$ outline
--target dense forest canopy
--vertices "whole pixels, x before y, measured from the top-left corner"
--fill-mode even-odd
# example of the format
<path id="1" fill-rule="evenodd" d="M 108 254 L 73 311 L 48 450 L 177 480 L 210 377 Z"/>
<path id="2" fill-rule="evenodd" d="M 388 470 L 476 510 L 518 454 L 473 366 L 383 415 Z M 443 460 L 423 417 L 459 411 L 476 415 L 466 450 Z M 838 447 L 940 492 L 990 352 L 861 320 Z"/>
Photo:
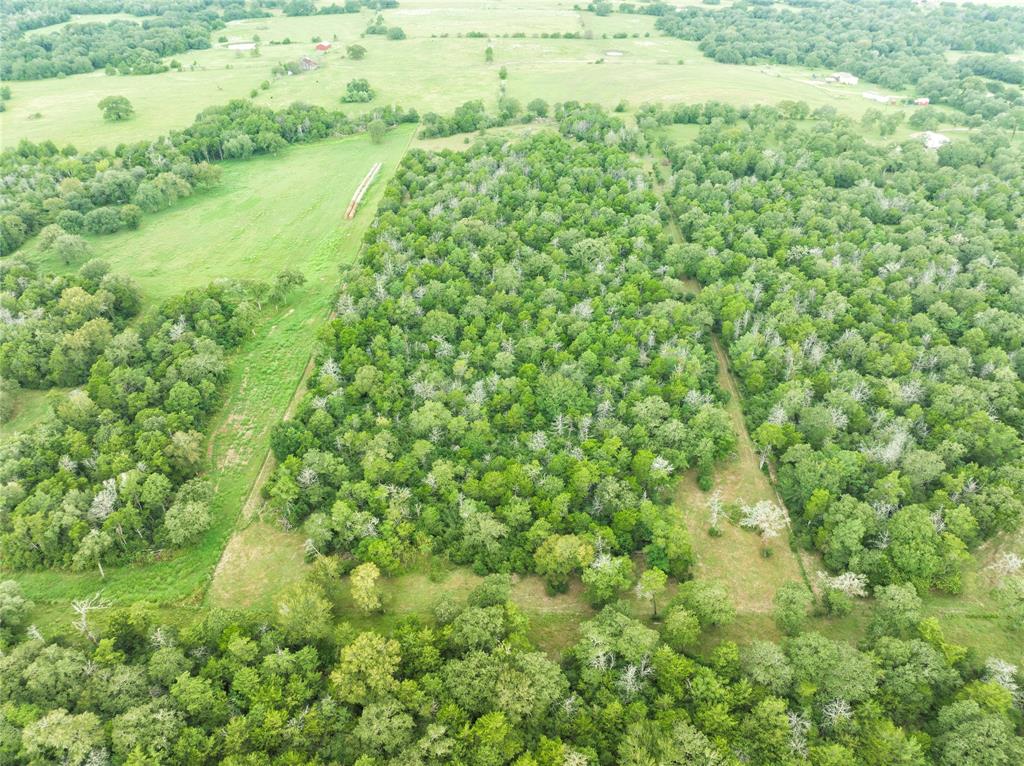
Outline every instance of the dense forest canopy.
<path id="1" fill-rule="evenodd" d="M 671 149 L 674 174 L 671 204 L 685 236 L 684 272 L 706 284 L 699 301 L 715 315 L 743 390 L 746 414 L 766 460 L 778 459 L 781 493 L 800 520 L 800 535 L 821 550 L 830 569 L 865 573 L 873 583 L 904 582 L 958 592 L 964 552 L 998 531 L 1016 530 L 1024 515 L 1024 351 L 1024 154 L 1002 132 L 984 131 L 934 152 L 913 141 L 879 147 L 864 140 L 850 121 L 827 115 L 808 130 L 797 130 L 774 109 L 757 108 L 740 122 L 731 108 L 709 107 L 717 115 L 692 144 Z M 701 109 L 683 108 L 672 116 L 684 121 L 700 121 Z"/>
<path id="2" fill-rule="evenodd" d="M 54 407 L 53 417 L 6 444 L 0 469 L 0 553 L 7 568 L 66 567 L 88 569 L 112 562 L 125 562 L 151 555 L 155 547 L 178 547 L 197 538 L 209 524 L 210 486 L 195 477 L 203 462 L 203 426 L 219 401 L 219 387 L 227 372 L 226 353 L 250 332 L 261 304 L 272 291 L 267 284 L 221 280 L 204 289 L 193 289 L 165 302 L 141 321 L 114 334 L 108 329 L 105 347 L 87 370 L 74 369 L 75 376 L 87 379 Z M 108 283 L 102 266 L 92 263 L 84 265 L 80 281 L 99 280 L 100 290 Z M 2 267 L 17 276 L 19 265 L 11 260 Z M 292 282 L 285 278 L 274 290 L 286 289 Z"/>
<path id="3" fill-rule="evenodd" d="M 41 276 L 31 266 L 14 261 L 2 261 L 0 268 L 0 375 L 6 381 L 12 380 L 26 387 L 72 386 L 84 382 L 90 368 L 112 339 L 139 310 L 140 300 L 137 288 L 130 280 L 94 268 L 73 276 Z"/>
<path id="4" fill-rule="evenodd" d="M 705 472 L 736 443 L 726 415 L 716 404 L 715 365 L 708 343 L 709 313 L 674 290 L 664 276 L 674 258 L 648 178 L 620 146 L 635 146 L 639 136 L 596 110 L 566 104 L 557 114 L 567 131 L 594 140 L 582 143 L 547 133 L 512 143 L 490 139 L 463 153 L 410 153 L 388 189 L 358 267 L 347 273 L 334 320 L 321 332 L 325 350 L 309 394 L 294 419 L 280 425 L 271 440 L 280 465 L 268 489 L 273 504 L 293 524 L 302 523 L 316 550 L 343 552 L 396 572 L 405 553 L 426 544 L 484 572 L 542 569 L 582 535 L 564 574 L 597 563 L 614 570 L 629 563 L 607 557 L 646 548 L 649 559 L 683 576 L 690 561 L 685 529 L 667 513 L 663 495 L 676 471 L 695 465 Z"/>
<path id="5" fill-rule="evenodd" d="M 509 600 L 510 578 L 494 574 L 469 594 L 468 603 L 441 600 L 430 623 L 405 617 L 387 634 L 332 625 L 336 571 L 324 560 L 290 595 L 270 623 L 251 615 L 210 611 L 182 630 L 163 625 L 141 605 L 110 611 L 103 631 L 96 626 L 103 600 L 77 602 L 79 638 L 51 642 L 24 624 L 28 606 L 13 582 L 0 583 L 0 605 L 8 634 L 24 638 L 0 659 L 0 755 L 6 763 L 296 764 L 523 766 L 648 766 L 653 763 L 716 766 L 1012 766 L 1024 760 L 1024 739 L 1016 735 L 1020 674 L 1010 662 L 982 658 L 946 640 L 935 620 L 920 620 L 920 604 L 912 589 L 892 586 L 880 595 L 868 639 L 861 648 L 808 632 L 781 644 L 757 640 L 742 648 L 726 641 L 701 660 L 683 650 L 666 624 L 663 634 L 610 607 L 580 626 L 580 637 L 557 665 L 527 639 L 528 619 Z M 707 616 L 728 604 L 696 580 L 676 598 L 671 611 L 710 631 Z"/>
<path id="6" fill-rule="evenodd" d="M 0 763 L 81 766 L 164 764 L 415 766 L 1016 766 L 1024 761 L 1024 676 L 1013 640 L 974 641 L 988 625 L 1024 630 L 1024 559 L 1016 553 L 1024 512 L 1024 144 L 1024 8 L 895 0 L 742 0 L 714 8 L 639 1 L 578 3 L 579 30 L 533 37 L 585 40 L 621 21 L 696 43 L 715 63 L 791 65 L 849 73 L 933 102 L 912 112 L 911 129 L 957 122 L 960 134 L 936 151 L 901 129 L 904 109 L 868 110 L 860 122 L 800 101 L 741 108 L 718 102 L 615 108 L 527 99 L 491 34 L 468 32 L 498 76 L 496 96 L 423 116 L 419 140 L 481 132 L 462 152 L 379 145 L 386 127 L 420 120 L 419 113 L 387 105 L 359 116 L 298 102 L 275 111 L 243 98 L 202 110 L 188 127 L 148 140 L 90 151 L 24 140 L 0 153 L 0 418 L 20 395 L 47 407 L 0 448 Z M 131 279 L 90 258 L 90 235 L 120 231 L 218 181 L 220 163 L 365 130 L 374 160 L 341 227 L 287 257 L 273 284 L 227 277 L 149 305 Z M 392 0 L 0 0 L 0 79 L 27 81 L 106 69 L 108 75 L 163 73 L 177 53 L 209 47 L 227 22 L 254 17 L 292 29 L 372 8 L 366 32 L 404 40 Z M 210 433 L 226 389 L 255 409 L 274 398 L 250 393 L 269 354 L 302 361 L 316 347 L 286 410 L 266 409 L 256 459 L 223 474 Z M 388 90 L 383 77 L 356 77 L 367 49 L 350 44 L 344 101 L 365 102 Z M 310 294 L 273 317 L 263 355 L 243 359 L 266 308 L 307 282 Z M 219 554 L 260 597 L 207 587 Z M 191 582 L 155 606 L 146 586 L 169 570 Z M 1000 536 L 1001 557 L 968 571 L 971 554 Z M 352 217 L 377 173 L 376 216 Z M 114 606 L 90 587 L 96 582 L 139 600 Z M 124 95 L 99 102 L 111 119 L 132 113 Z M 44 274 L 24 258 L 61 259 L 67 274 Z M 245 521 L 227 548 L 219 547 L 245 496 Z M 707 500 L 711 536 L 724 547 L 705 540 L 697 503 Z M 766 572 L 765 597 L 738 592 Z M 327 273 L 333 259 L 345 261 L 337 294 Z M 726 582 L 721 568 L 765 564 Z M 745 503 L 760 480 L 769 499 Z"/>

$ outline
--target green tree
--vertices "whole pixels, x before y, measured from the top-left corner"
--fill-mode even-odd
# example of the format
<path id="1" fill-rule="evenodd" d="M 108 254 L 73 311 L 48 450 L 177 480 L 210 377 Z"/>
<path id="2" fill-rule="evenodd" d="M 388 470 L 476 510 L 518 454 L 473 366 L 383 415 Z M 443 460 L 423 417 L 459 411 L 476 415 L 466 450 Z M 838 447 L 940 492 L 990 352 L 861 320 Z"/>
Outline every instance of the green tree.
<path id="1" fill-rule="evenodd" d="M 398 669 L 401 658 L 399 642 L 384 637 L 374 632 L 363 632 L 341 650 L 340 662 L 330 676 L 331 682 L 339 698 L 346 702 L 362 704 L 397 687 L 397 682 L 394 675 Z"/>
<path id="2" fill-rule="evenodd" d="M 703 580 L 691 580 L 680 585 L 678 592 L 673 601 L 673 605 L 681 605 L 696 616 L 702 628 L 723 626 L 729 624 L 735 619 L 736 611 L 726 588 L 720 582 Z"/>
<path id="3" fill-rule="evenodd" d="M 381 599 L 377 582 L 380 576 L 380 571 L 376 564 L 367 561 L 353 569 L 350 577 L 352 599 L 363 612 L 368 614 L 381 609 Z"/>
<path id="4" fill-rule="evenodd" d="M 383 143 L 387 127 L 383 120 L 376 118 L 368 122 L 367 129 L 370 139 L 373 144 L 379 144 Z"/>
<path id="5" fill-rule="evenodd" d="M 789 693 L 793 679 L 793 670 L 786 655 L 778 645 L 770 641 L 756 640 L 741 649 L 741 666 L 748 677 L 756 683 L 763 685 L 773 694 L 784 697 Z"/>
<path id="6" fill-rule="evenodd" d="M 375 95 L 367 80 L 363 78 L 357 78 L 349 81 L 346 86 L 346 92 L 342 95 L 341 100 L 344 103 L 362 103 L 372 101 Z"/>
<path id="7" fill-rule="evenodd" d="M 24 596 L 20 584 L 13 580 L 0 581 L 0 646 L 14 638 L 20 631 L 24 627 L 34 603 Z"/>
<path id="8" fill-rule="evenodd" d="M 595 605 L 604 605 L 616 598 L 621 592 L 627 589 L 633 584 L 634 576 L 634 568 L 633 563 L 627 556 L 608 557 L 599 557 L 583 570 L 582 581 L 585 586 L 588 600 Z"/>
<path id="9" fill-rule="evenodd" d="M 83 261 L 88 257 L 90 250 L 89 246 L 85 239 L 78 235 L 65 233 L 58 236 L 53 240 L 51 249 L 65 265 Z"/>
<path id="10" fill-rule="evenodd" d="M 274 284 L 271 293 L 271 299 L 276 302 L 281 303 L 291 290 L 306 283 L 306 278 L 304 274 L 296 269 L 286 268 L 279 272 L 275 277 Z"/>
<path id="11" fill-rule="evenodd" d="M 780 586 L 774 597 L 774 616 L 775 622 L 781 632 L 790 636 L 798 634 L 803 628 L 806 622 L 809 610 L 813 602 L 813 596 L 803 583 L 795 582 L 788 582 Z"/>
<path id="12" fill-rule="evenodd" d="M 668 610 L 663 629 L 663 636 L 666 643 L 678 652 L 693 648 L 700 636 L 700 623 L 697 617 L 683 606 L 674 606 Z"/>
<path id="13" fill-rule="evenodd" d="M 32 763 L 57 763 L 79 766 L 86 763 L 93 753 L 98 752 L 102 757 L 102 748 L 104 740 L 101 720 L 90 711 L 75 716 L 58 707 L 25 727 L 21 737 L 23 751 Z"/>
<path id="14" fill-rule="evenodd" d="M 651 567 L 643 571 L 637 583 L 636 588 L 637 595 L 644 600 L 650 600 L 652 607 L 652 611 L 653 617 L 657 618 L 657 601 L 665 591 L 667 583 L 667 575 L 661 570 L 655 567 Z"/>
<path id="15" fill-rule="evenodd" d="M 98 108 L 102 111 L 104 119 L 108 121 L 122 121 L 131 118 L 134 114 L 134 109 L 130 101 L 125 96 L 107 96 L 98 103 Z"/>
<path id="16" fill-rule="evenodd" d="M 594 547 L 576 535 L 550 535 L 540 546 L 534 554 L 535 571 L 544 579 L 550 592 L 561 592 L 565 590 L 572 574 L 581 570 L 592 562 L 594 557 Z"/>
<path id="17" fill-rule="evenodd" d="M 922 617 L 922 602 L 913 585 L 907 584 L 895 584 L 875 589 L 875 607 L 869 629 L 870 635 L 876 637 L 885 635 L 899 637 L 907 637 L 913 635 Z"/>
<path id="18" fill-rule="evenodd" d="M 316 641 L 327 636 L 331 628 L 331 606 L 320 588 L 306 582 L 301 582 L 293 585 L 287 589 L 278 602 L 277 607 L 277 621 L 287 641 L 297 644 L 308 641 Z"/>

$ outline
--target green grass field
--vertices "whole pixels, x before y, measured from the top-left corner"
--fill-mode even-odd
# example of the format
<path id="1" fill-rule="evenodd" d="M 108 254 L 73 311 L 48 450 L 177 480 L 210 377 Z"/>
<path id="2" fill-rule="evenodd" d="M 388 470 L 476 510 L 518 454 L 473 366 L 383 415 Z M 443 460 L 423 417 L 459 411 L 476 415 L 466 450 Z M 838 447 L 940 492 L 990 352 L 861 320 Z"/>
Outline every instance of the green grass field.
<path id="1" fill-rule="evenodd" d="M 449 0 L 440 8 L 434 0 L 410 0 L 384 14 L 387 23 L 402 26 L 409 38 L 400 42 L 362 34 L 371 16 L 367 13 L 308 17 L 253 19 L 231 22 L 221 33 L 231 42 L 260 39 L 260 55 L 230 50 L 223 44 L 177 56 L 184 70 L 146 76 L 108 77 L 100 71 L 61 79 L 12 83 L 13 97 L 0 117 L 0 134 L 5 147 L 23 138 L 71 143 L 80 149 L 155 138 L 171 129 L 187 126 L 202 109 L 247 95 L 264 80 L 272 80 L 269 91 L 259 91 L 256 102 L 278 109 L 299 100 L 360 114 L 376 104 L 394 103 L 424 111 L 447 112 L 467 100 L 478 98 L 493 106 L 498 98 L 498 68 L 507 67 L 509 94 L 525 102 L 537 97 L 553 102 L 575 99 L 613 106 L 625 97 L 630 103 L 720 100 L 736 104 L 771 103 L 786 99 L 803 99 L 813 107 L 830 105 L 857 118 L 873 104 L 859 95 L 873 86 L 828 86 L 813 80 L 809 69 L 723 65 L 705 58 L 694 44 L 659 35 L 652 16 L 615 14 L 604 17 L 574 10 L 569 0 L 511 0 L 501 3 Z M 107 95 L 126 95 L 136 107 L 136 117 L 122 123 L 105 123 L 96 104 Z M 379 94 L 372 104 L 339 104 L 339 98 L 349 79 L 367 78 Z M 275 64 L 314 54 L 322 65 L 317 71 L 274 79 L 270 73 Z M 594 39 L 548 39 L 532 36 L 557 32 L 590 32 Z M 369 51 L 363 61 L 345 59 L 344 46 L 357 42 Z M 333 42 L 334 48 L 324 56 L 313 52 L 314 35 Z M 491 40 L 456 36 L 476 31 L 492 35 Z M 483 61 L 488 43 L 495 49 L 495 62 Z M 625 39 L 612 38 L 619 31 L 631 36 Z M 287 38 L 289 45 L 269 44 Z M 503 37 L 522 32 L 526 38 Z"/>
<path id="2" fill-rule="evenodd" d="M 281 307 L 270 309 L 251 338 L 234 354 L 223 407 L 210 426 L 208 469 L 216 488 L 212 527 L 194 547 L 147 565 L 108 569 L 104 580 L 97 572 L 79 573 L 47 571 L 15 573 L 29 597 L 41 604 L 60 602 L 99 590 L 118 602 L 142 598 L 158 604 L 184 604 L 200 600 L 264 460 L 270 431 L 291 400 L 315 343 L 316 329 L 327 313 L 336 289 L 338 267 L 354 258 L 386 183 L 409 143 L 411 127 L 392 131 L 382 145 L 375 146 L 362 136 L 289 149 L 281 155 L 228 166 L 223 185 L 181 206 L 150 218 L 140 230 L 106 238 L 97 248 L 114 268 L 137 277 L 149 302 L 218 276 L 268 277 L 287 265 L 302 270 L 309 281 Z M 354 220 L 344 220 L 343 213 L 354 191 L 374 161 L 382 161 L 383 168 Z"/>
<path id="3" fill-rule="evenodd" d="M 41 390 L 23 389 L 14 394 L 14 407 L 11 417 L 0 423 L 0 439 L 7 439 L 29 428 L 44 418 L 50 411 L 50 402 L 51 396 L 58 397 L 65 393 L 67 389 L 55 389 Z"/>
<path id="4" fill-rule="evenodd" d="M 219 277 L 240 277 L 269 280 L 286 265 L 298 267 L 322 289 L 334 290 L 338 259 L 324 238 L 340 227 L 345 230 L 353 225 L 342 219 L 352 193 L 377 157 L 385 161 L 385 170 L 393 170 L 410 139 L 412 128 L 405 126 L 391 132 L 382 146 L 373 146 L 365 136 L 355 136 L 287 148 L 277 155 L 222 163 L 223 178 L 212 190 L 194 195 L 164 211 L 145 217 L 139 230 L 87 237 L 94 256 L 107 262 L 113 270 L 131 275 L 140 285 L 147 300 L 161 300 Z M 40 254 L 30 243 L 23 252 L 44 271 L 75 271 L 80 264 L 66 264 L 51 255 Z M 369 196 L 361 207 L 365 216 L 372 216 L 375 200 Z M 388 176 L 379 176 L 373 188 L 382 189 Z"/>

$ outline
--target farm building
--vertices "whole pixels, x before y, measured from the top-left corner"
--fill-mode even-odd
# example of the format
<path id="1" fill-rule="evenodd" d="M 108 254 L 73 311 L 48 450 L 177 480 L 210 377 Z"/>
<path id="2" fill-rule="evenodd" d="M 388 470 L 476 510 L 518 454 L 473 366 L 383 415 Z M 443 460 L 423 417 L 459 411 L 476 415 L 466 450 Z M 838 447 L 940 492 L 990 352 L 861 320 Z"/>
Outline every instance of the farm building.
<path id="1" fill-rule="evenodd" d="M 316 51 L 321 52 L 325 52 L 329 51 L 332 47 L 330 43 L 320 42 L 315 47 Z"/>
<path id="2" fill-rule="evenodd" d="M 299 61 L 300 66 L 303 71 L 309 71 L 314 70 L 319 68 L 319 63 L 313 59 L 307 56 L 302 56 Z"/>
<path id="3" fill-rule="evenodd" d="M 846 85 L 856 85 L 860 82 L 858 77 L 848 72 L 837 72 L 827 77 L 826 76 L 826 81 Z"/>
<path id="4" fill-rule="evenodd" d="M 927 97 L 922 97 L 918 98 L 915 98 L 913 104 L 919 106 L 926 106 L 930 104 L 930 99 Z"/>

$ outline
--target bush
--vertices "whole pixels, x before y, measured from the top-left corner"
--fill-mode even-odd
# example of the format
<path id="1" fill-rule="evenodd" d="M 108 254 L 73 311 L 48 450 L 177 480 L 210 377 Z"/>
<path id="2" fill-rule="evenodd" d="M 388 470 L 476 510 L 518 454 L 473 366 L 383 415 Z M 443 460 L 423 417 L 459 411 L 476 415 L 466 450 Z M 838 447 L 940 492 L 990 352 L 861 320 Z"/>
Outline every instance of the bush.
<path id="1" fill-rule="evenodd" d="M 104 234 L 113 233 L 122 228 L 122 221 L 117 208 L 107 206 L 95 209 L 85 215 L 83 225 L 85 232 L 93 234 Z"/>
<path id="2" fill-rule="evenodd" d="M 346 86 L 346 92 L 342 95 L 341 100 L 344 103 L 365 103 L 373 100 L 375 94 L 373 90 L 366 79 L 361 78 L 349 81 Z"/>
<path id="3" fill-rule="evenodd" d="M 74 234 L 78 234 L 82 232 L 84 228 L 84 216 L 81 212 L 74 210 L 63 210 L 55 217 L 55 223 L 67 232 Z"/>

